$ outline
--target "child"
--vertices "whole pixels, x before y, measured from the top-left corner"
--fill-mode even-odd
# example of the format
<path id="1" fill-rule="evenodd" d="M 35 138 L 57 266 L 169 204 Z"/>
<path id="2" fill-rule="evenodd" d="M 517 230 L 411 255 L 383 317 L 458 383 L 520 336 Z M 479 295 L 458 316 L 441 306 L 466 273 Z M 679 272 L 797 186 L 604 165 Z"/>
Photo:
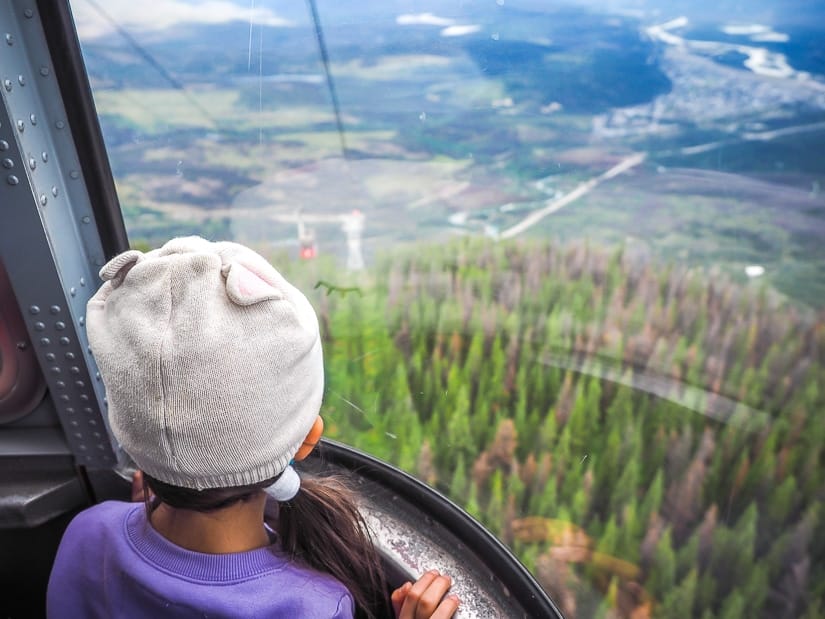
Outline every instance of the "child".
<path id="1" fill-rule="evenodd" d="M 394 613 L 402 619 L 451 618 L 459 603 L 455 596 L 446 596 L 451 580 L 432 571 L 396 590 L 388 600 L 379 560 L 352 496 L 339 481 L 301 479 L 290 464 L 309 455 L 324 430 L 319 413 L 323 389 L 323 362 L 317 319 L 309 302 L 258 254 L 241 245 L 192 237 L 175 239 L 149 254 L 129 250 L 110 261 L 101 271 L 104 284 L 87 305 L 88 336 L 106 387 L 111 431 L 142 472 L 135 478 L 146 504 L 108 501 L 81 512 L 69 526 L 59 548 L 49 583 L 47 609 L 49 617 L 353 617 L 382 617 Z"/>

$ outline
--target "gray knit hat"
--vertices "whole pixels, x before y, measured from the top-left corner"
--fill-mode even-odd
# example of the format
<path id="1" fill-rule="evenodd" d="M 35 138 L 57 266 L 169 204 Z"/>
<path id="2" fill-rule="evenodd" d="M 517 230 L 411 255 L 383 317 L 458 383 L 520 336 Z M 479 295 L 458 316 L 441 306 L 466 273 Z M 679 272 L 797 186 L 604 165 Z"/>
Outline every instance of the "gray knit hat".
<path id="1" fill-rule="evenodd" d="M 269 479 L 284 471 L 311 428 L 320 408 L 323 389 L 323 364 L 317 317 L 308 300 L 257 253 L 239 244 L 227 242 L 213 243 L 197 237 L 172 239 L 161 248 L 145 254 L 132 249 L 112 259 L 99 273 L 105 282 L 87 305 L 87 325 L 89 340 L 106 388 L 110 426 L 115 438 L 143 471 L 168 484 L 197 489 L 247 485 Z"/>

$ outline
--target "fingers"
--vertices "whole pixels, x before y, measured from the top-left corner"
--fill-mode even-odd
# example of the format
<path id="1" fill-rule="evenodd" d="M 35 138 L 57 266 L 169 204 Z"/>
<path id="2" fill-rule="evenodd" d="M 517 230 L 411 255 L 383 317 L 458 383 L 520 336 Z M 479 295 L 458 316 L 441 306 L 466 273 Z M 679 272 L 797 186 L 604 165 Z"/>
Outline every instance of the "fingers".
<path id="1" fill-rule="evenodd" d="M 439 605 L 435 612 L 430 617 L 430 619 L 450 619 L 457 611 L 460 601 L 456 595 L 451 594 L 446 597 Z"/>
<path id="2" fill-rule="evenodd" d="M 403 603 L 409 591 L 412 587 L 412 582 L 406 582 L 406 583 L 394 591 L 391 596 L 391 601 L 395 615 L 397 618 L 400 614 Z"/>
<path id="3" fill-rule="evenodd" d="M 455 595 L 444 597 L 452 585 L 452 579 L 433 570 L 427 572 L 412 585 L 408 583 L 394 592 L 392 598 L 394 608 L 398 619 L 447 619 L 453 615 L 458 607 L 459 601 Z M 397 607 L 399 601 L 403 602 L 399 611 Z"/>

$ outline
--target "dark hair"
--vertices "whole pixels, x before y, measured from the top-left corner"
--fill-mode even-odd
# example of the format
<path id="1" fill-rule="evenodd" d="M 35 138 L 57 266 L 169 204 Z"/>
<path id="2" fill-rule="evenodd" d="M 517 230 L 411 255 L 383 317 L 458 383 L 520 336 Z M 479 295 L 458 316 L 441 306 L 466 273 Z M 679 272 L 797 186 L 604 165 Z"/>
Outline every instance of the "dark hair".
<path id="1" fill-rule="evenodd" d="M 379 556 L 373 544 L 366 524 L 357 506 L 354 494 L 340 477 L 312 477 L 303 473 L 301 483 L 301 489 L 292 500 L 280 503 L 267 495 L 264 521 L 278 536 L 281 547 L 292 559 L 311 568 L 331 575 L 343 583 L 355 599 L 356 617 L 370 619 L 393 616 L 387 586 Z M 162 502 L 175 508 L 204 512 L 214 511 L 242 501 L 248 501 L 276 481 L 277 477 L 247 486 L 199 490 L 173 486 L 144 474 L 144 489 L 148 514 Z M 149 502 L 149 488 L 156 496 Z"/>

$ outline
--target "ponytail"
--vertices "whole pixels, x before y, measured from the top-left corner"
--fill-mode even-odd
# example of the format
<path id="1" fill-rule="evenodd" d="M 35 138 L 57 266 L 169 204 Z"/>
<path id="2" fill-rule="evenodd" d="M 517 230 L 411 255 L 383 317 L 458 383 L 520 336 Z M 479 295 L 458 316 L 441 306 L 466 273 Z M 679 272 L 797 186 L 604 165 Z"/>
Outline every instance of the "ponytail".
<path id="1" fill-rule="evenodd" d="M 333 576 L 349 590 L 355 602 L 357 619 L 377 619 L 394 616 L 389 599 L 389 593 L 380 559 L 370 537 L 366 523 L 357 506 L 353 492 L 337 477 L 314 478 L 303 473 L 299 492 L 292 500 L 279 502 L 267 495 L 264 518 L 265 524 L 278 535 L 281 548 L 290 558 L 314 570 Z M 218 510 L 240 501 L 248 501 L 274 482 L 275 478 L 247 486 L 201 490 L 179 487 L 162 482 L 144 473 L 143 480 L 147 517 L 162 502 L 176 508 L 205 512 Z"/>
<path id="2" fill-rule="evenodd" d="M 303 474 L 299 493 L 291 500 L 279 503 L 268 496 L 265 514 L 265 523 L 278 533 L 283 550 L 294 559 L 318 571 L 330 574 L 346 586 L 354 598 L 357 618 L 374 619 L 394 616 L 388 597 L 388 591 L 379 556 L 370 538 L 366 524 L 357 506 L 353 494 L 339 478 L 325 476 L 322 481 Z"/>

